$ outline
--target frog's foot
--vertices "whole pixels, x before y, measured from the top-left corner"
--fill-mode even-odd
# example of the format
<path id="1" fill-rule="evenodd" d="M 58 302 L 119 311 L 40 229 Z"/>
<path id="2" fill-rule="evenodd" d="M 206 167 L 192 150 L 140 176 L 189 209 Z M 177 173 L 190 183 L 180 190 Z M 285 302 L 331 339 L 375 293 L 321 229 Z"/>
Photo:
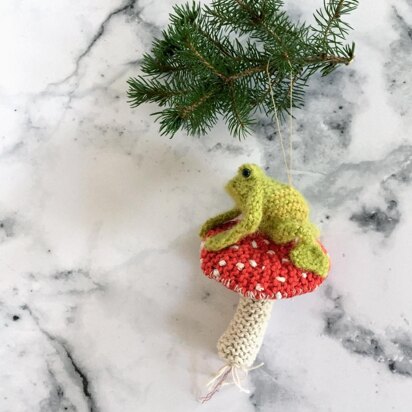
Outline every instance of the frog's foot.
<path id="1" fill-rule="evenodd" d="M 234 236 L 232 231 L 231 230 L 227 230 L 219 233 L 207 239 L 206 240 L 204 244 L 205 249 L 209 251 L 217 251 L 225 248 L 235 243 L 238 239 Z"/>
<path id="2" fill-rule="evenodd" d="M 301 242 L 294 247 L 290 254 L 291 259 L 295 266 L 299 268 L 307 270 L 315 273 L 323 277 L 327 275 L 329 268 L 329 261 L 328 257 L 321 247 L 318 243 L 311 243 Z"/>

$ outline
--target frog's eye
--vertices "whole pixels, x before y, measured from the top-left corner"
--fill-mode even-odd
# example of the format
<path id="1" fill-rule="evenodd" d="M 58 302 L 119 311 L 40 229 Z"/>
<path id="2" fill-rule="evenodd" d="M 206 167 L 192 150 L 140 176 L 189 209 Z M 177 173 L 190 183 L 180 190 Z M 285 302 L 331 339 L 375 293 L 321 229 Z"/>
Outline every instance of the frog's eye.
<path id="1" fill-rule="evenodd" d="M 242 172 L 242 176 L 246 178 L 250 177 L 251 173 L 252 173 L 250 169 L 248 168 L 243 168 L 241 174 Z"/>

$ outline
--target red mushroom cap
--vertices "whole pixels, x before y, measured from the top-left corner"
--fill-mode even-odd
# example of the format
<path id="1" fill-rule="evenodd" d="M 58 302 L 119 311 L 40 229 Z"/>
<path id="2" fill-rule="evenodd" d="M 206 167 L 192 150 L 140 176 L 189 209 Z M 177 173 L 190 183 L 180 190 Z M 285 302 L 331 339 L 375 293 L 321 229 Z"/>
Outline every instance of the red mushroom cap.
<path id="1" fill-rule="evenodd" d="M 295 267 L 289 258 L 289 253 L 295 242 L 279 245 L 274 243 L 262 233 L 257 232 L 245 237 L 235 244 L 219 251 L 208 251 L 202 245 L 201 252 L 201 268 L 206 276 L 219 282 L 228 288 L 246 297 L 258 300 L 265 299 L 282 299 L 311 292 L 323 282 L 325 278 L 314 273 Z M 211 236 L 228 229 L 236 223 L 232 221 L 224 224 L 208 232 L 207 237 Z"/>

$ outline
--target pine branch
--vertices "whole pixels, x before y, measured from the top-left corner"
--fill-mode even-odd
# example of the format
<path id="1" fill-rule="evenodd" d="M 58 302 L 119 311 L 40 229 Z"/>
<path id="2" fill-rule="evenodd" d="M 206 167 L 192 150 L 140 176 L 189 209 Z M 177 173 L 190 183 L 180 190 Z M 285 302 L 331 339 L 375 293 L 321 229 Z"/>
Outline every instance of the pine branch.
<path id="1" fill-rule="evenodd" d="M 282 9 L 283 3 L 279 0 L 214 0 L 209 6 L 192 3 L 174 7 L 174 12 L 170 17 L 170 23 L 160 39 L 154 40 L 151 53 L 144 55 L 141 68 L 143 75 L 129 79 L 129 101 L 133 108 L 145 102 L 157 103 L 163 110 L 155 114 L 160 124 L 161 133 L 173 136 L 178 130 L 184 130 L 191 134 L 205 134 L 215 125 L 219 117 L 223 118 L 232 134 L 238 136 L 246 135 L 253 127 L 255 111 L 262 110 L 269 116 L 273 116 L 273 107 L 270 96 L 269 81 L 273 91 L 278 113 L 282 116 L 289 111 L 291 91 L 293 99 L 292 107 L 303 106 L 305 88 L 310 77 L 319 71 L 324 77 L 341 65 L 348 65 L 354 57 L 354 44 L 343 44 L 351 27 L 342 19 L 357 7 L 358 0 L 325 0 L 323 8 L 314 13 L 316 25 L 294 23 Z"/>

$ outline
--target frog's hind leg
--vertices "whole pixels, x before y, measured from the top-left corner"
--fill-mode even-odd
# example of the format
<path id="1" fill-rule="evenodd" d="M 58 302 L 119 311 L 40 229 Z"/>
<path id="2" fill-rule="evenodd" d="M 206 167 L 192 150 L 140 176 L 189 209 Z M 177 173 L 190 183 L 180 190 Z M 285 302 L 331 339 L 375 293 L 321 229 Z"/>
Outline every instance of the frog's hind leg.
<path id="1" fill-rule="evenodd" d="M 307 243 L 310 243 L 319 236 L 319 232 L 317 228 L 313 225 L 309 223 L 303 225 L 295 221 L 289 220 L 281 221 L 272 222 L 270 228 L 267 228 L 269 235 L 274 242 L 280 244 L 289 242 L 295 240 L 299 239 Z"/>
<path id="2" fill-rule="evenodd" d="M 318 230 L 313 224 L 309 223 L 303 225 L 295 221 L 281 221 L 272 226 L 272 230 L 270 232 L 270 236 L 275 243 L 286 243 L 297 239 L 297 244 L 295 245 L 290 253 L 290 257 L 294 265 L 302 269 L 314 272 L 322 276 L 326 276 L 329 266 L 329 260 L 327 256 L 316 239 L 320 235 Z"/>

